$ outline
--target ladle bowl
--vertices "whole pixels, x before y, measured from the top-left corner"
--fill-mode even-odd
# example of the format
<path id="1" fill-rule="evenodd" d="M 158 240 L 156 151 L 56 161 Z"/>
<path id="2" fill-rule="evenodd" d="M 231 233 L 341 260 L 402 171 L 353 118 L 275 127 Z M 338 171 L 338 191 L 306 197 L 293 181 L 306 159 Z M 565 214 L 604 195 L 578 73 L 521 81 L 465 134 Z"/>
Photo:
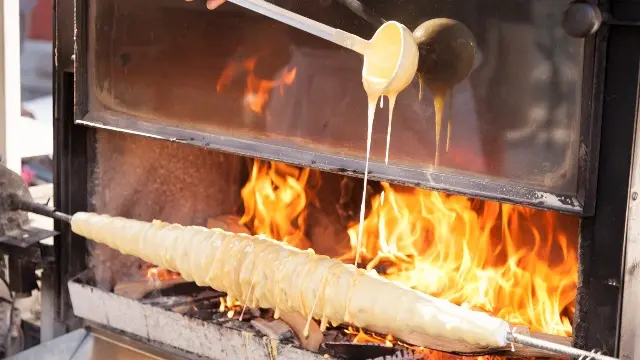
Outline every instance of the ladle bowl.
<path id="1" fill-rule="evenodd" d="M 368 83 L 364 79 L 373 76 L 381 80 L 376 89 L 369 89 L 373 93 L 380 92 L 380 94 L 397 94 L 409 85 L 415 76 L 418 66 L 419 53 L 417 44 L 411 31 L 403 25 L 395 21 L 387 21 L 379 28 L 371 39 L 364 53 L 363 78 L 366 88 Z"/>
<path id="2" fill-rule="evenodd" d="M 418 67 L 418 76 L 431 91 L 439 91 L 452 88 L 467 78 L 473 68 L 476 52 L 475 40 L 471 31 L 464 25 L 456 20 L 445 18 L 436 18 L 423 23 L 414 30 L 413 35 L 418 45 L 420 56 Z"/>
<path id="3" fill-rule="evenodd" d="M 418 48 L 411 31 L 401 24 L 394 21 L 386 22 L 377 30 L 372 39 L 368 41 L 352 34 L 323 24 L 274 5 L 263 0 L 229 0 L 229 1 L 309 33 L 333 42 L 339 45 L 364 55 L 363 76 L 370 75 L 368 79 L 369 89 L 373 90 L 370 94 L 387 95 L 393 95 L 398 93 L 410 84 L 415 75 L 418 64 Z"/>

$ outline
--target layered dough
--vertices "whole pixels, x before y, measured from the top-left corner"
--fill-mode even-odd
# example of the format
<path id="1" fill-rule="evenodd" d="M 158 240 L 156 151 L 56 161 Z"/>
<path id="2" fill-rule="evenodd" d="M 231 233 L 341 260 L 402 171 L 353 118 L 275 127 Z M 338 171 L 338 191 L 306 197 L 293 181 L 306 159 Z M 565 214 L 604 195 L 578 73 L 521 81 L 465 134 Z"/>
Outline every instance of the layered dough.
<path id="1" fill-rule="evenodd" d="M 74 232 L 89 239 L 105 244 L 125 254 L 136 256 L 150 263 L 180 273 L 184 279 L 225 292 L 231 297 L 251 307 L 272 308 L 278 314 L 282 312 L 296 312 L 320 320 L 323 331 L 330 324 L 348 323 L 382 333 L 388 333 L 399 339 L 418 345 L 449 351 L 488 349 L 505 346 L 509 327 L 503 320 L 482 313 L 459 307 L 447 301 L 430 296 L 385 279 L 374 272 L 366 272 L 336 260 L 292 247 L 265 237 L 231 233 L 224 230 L 164 223 L 157 220 L 151 223 L 91 213 L 78 213 L 73 216 L 71 225 Z M 416 338 L 427 340 L 411 341 Z"/>

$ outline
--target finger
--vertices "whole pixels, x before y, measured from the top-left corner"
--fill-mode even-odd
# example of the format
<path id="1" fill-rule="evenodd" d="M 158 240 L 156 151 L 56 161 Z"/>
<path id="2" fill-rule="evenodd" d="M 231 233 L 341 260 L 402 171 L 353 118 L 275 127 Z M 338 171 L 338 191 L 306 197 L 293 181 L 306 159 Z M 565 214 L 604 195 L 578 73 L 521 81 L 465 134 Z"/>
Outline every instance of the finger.
<path id="1" fill-rule="evenodd" d="M 225 2 L 227 0 L 207 0 L 207 4 L 206 5 L 209 10 L 213 10 L 215 9 Z"/>

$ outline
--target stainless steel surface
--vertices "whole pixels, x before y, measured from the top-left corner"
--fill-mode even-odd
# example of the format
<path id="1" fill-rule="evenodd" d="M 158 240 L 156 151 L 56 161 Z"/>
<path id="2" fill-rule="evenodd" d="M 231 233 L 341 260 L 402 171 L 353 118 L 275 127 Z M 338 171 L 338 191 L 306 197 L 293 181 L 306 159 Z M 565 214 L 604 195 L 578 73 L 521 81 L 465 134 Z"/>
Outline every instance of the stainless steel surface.
<path id="1" fill-rule="evenodd" d="M 322 354 L 307 351 L 298 347 L 294 343 L 271 339 L 259 333 L 249 324 L 235 320 L 221 323 L 196 319 L 168 310 L 117 295 L 83 283 L 91 278 L 90 272 L 85 272 L 67 283 L 75 315 L 91 322 L 119 330 L 137 337 L 146 342 L 162 344 L 203 357 L 220 360 L 249 358 L 259 360 L 272 360 L 277 353 L 277 360 L 326 360 Z"/>
<path id="2" fill-rule="evenodd" d="M 601 354 L 597 351 L 591 351 L 591 352 L 547 341 L 516 333 L 510 333 L 507 338 L 509 342 L 526 346 L 573 358 L 577 358 L 583 360 L 618 360 L 612 357 Z"/>
<path id="3" fill-rule="evenodd" d="M 366 40 L 341 30 L 333 28 L 318 22 L 299 15 L 295 13 L 279 7 L 262 0 L 228 0 L 231 2 L 296 28 L 362 54 L 367 45 Z"/>
<path id="4" fill-rule="evenodd" d="M 169 360 L 191 358 L 196 358 L 187 354 L 176 354 L 173 349 L 164 349 L 140 342 L 104 329 L 93 328 L 77 330 L 8 358 L 12 360 L 39 360 L 43 359 L 52 360 L 133 360 L 164 359 Z"/>
<path id="5" fill-rule="evenodd" d="M 640 358 L 640 313 L 637 308 L 640 303 L 640 197 L 640 129 L 638 122 L 640 118 L 640 108 L 636 116 L 636 125 L 630 177 L 626 235 L 624 264 L 623 271 L 623 290 L 622 299 L 619 351 L 620 358 L 626 360 L 634 360 Z"/>

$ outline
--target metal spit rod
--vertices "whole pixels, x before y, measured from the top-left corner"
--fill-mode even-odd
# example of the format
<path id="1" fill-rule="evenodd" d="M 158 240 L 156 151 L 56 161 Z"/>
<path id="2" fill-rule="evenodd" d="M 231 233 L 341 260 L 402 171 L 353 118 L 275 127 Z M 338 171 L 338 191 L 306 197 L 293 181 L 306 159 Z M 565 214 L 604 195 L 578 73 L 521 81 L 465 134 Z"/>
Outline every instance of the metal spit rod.
<path id="1" fill-rule="evenodd" d="M 581 360 L 618 360 L 615 358 L 603 355 L 594 351 L 590 352 L 572 347 L 551 342 L 512 332 L 508 334 L 507 339 L 510 343 L 517 344 L 561 355 L 567 356 Z M 17 210 L 21 210 L 37 214 L 70 223 L 72 218 L 70 215 L 58 211 L 54 208 L 44 204 L 40 204 L 35 202 L 23 199 L 18 196 L 15 196 L 10 199 L 12 207 Z"/>
<path id="2" fill-rule="evenodd" d="M 562 355 L 581 360 L 617 360 L 619 359 L 604 355 L 595 351 L 590 352 L 572 347 L 551 342 L 512 332 L 507 335 L 507 341 L 513 343 L 557 354 Z"/>
<path id="3" fill-rule="evenodd" d="M 16 194 L 9 194 L 9 207 L 15 210 L 20 210 L 33 213 L 69 223 L 71 222 L 71 216 L 64 213 L 60 212 L 56 209 L 45 204 L 42 204 L 22 198 Z"/>

